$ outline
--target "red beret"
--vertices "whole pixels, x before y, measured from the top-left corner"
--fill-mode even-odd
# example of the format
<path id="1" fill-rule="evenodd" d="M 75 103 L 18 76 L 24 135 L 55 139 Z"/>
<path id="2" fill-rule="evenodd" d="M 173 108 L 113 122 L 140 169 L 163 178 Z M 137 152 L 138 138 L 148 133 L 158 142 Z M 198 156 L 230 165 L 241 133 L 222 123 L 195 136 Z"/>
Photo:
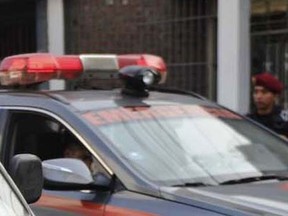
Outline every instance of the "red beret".
<path id="1" fill-rule="evenodd" d="M 259 74 L 258 74 L 254 76 L 254 81 L 255 81 L 254 85 L 257 86 L 262 86 L 269 90 L 270 91 L 276 94 L 280 94 L 282 91 L 284 87 L 281 81 L 280 81 L 275 77 L 271 74 L 267 72 Z"/>

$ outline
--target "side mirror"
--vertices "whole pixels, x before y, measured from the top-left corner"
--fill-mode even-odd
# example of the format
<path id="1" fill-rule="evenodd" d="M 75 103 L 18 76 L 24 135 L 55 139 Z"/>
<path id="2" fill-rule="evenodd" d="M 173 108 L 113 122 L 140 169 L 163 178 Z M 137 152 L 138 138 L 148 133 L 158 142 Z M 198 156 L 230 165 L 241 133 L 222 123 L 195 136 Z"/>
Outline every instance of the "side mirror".
<path id="1" fill-rule="evenodd" d="M 30 203 L 36 202 L 40 197 L 42 192 L 43 184 L 42 166 L 41 161 L 37 156 L 30 154 L 18 154 L 14 156 L 13 156 L 10 162 L 9 173 L 11 177 L 12 178 L 27 202 Z"/>
<path id="2" fill-rule="evenodd" d="M 111 180 L 109 178 L 103 179 L 103 177 L 99 178 L 99 183 L 97 184 L 90 171 L 84 162 L 78 159 L 70 158 L 60 158 L 54 159 L 46 160 L 42 162 L 44 181 L 44 188 L 52 190 L 88 190 L 93 189 L 108 190 L 110 185 Z"/>

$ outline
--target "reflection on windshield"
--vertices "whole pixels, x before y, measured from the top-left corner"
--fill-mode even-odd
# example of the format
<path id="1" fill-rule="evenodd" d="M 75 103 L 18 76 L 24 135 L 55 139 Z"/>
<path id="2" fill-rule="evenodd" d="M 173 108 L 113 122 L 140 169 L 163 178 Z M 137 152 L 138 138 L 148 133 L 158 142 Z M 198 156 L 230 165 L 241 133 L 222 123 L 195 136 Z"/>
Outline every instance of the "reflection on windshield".
<path id="1" fill-rule="evenodd" d="M 157 117 L 146 119 L 118 122 L 114 124 L 109 124 L 98 127 L 111 142 L 118 155 L 124 159 L 139 173 L 156 182 L 161 182 L 168 185 L 175 184 L 180 184 L 183 182 L 204 181 L 211 184 L 216 184 L 230 179 L 241 178 L 258 175 L 266 171 L 279 171 L 287 170 L 288 164 L 288 148 L 283 144 L 281 140 L 267 133 L 241 118 L 225 118 L 217 116 L 206 115 L 196 116 L 186 115 L 188 116 L 181 115 L 180 117 L 166 118 Z"/>

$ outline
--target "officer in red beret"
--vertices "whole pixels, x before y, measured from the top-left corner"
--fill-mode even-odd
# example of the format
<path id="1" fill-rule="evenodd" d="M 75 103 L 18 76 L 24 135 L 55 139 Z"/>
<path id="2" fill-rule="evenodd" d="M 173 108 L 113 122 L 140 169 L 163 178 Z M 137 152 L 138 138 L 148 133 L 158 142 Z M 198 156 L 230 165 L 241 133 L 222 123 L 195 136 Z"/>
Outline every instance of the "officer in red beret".
<path id="1" fill-rule="evenodd" d="M 266 72 L 258 74 L 252 77 L 253 89 L 253 101 L 255 107 L 251 113 L 247 115 L 247 116 L 260 123 L 271 129 L 277 133 L 284 136 L 288 137 L 288 110 L 283 110 L 277 103 L 279 96 L 282 92 L 284 87 L 282 82 L 280 81 L 274 76 L 271 73 Z"/>

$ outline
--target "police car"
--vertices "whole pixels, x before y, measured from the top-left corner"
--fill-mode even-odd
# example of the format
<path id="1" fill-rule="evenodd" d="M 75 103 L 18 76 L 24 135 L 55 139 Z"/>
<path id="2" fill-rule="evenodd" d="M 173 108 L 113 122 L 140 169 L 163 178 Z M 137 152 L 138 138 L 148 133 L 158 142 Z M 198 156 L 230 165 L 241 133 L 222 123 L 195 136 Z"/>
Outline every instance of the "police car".
<path id="1" fill-rule="evenodd" d="M 288 215 L 288 148 L 286 140 L 240 115 L 214 103 L 194 93 L 164 88 L 158 83 L 163 83 L 167 75 L 165 63 L 161 57 L 143 54 L 119 55 L 71 55 L 57 56 L 47 53 L 35 53 L 7 57 L 0 64 L 0 82 L 5 89 L 0 94 L 0 104 L 1 160 L 8 169 L 12 158 L 16 155 L 28 153 L 38 156 L 42 161 L 44 184 L 41 199 L 32 205 L 34 211 L 42 215 L 84 215 L 125 216 L 129 215 L 144 216 L 160 215 L 171 216 L 206 215 L 213 216 L 228 215 L 232 216 L 263 215 Z M 37 90 L 37 84 L 57 78 L 74 80 L 72 86 L 73 90 L 57 91 Z"/>

